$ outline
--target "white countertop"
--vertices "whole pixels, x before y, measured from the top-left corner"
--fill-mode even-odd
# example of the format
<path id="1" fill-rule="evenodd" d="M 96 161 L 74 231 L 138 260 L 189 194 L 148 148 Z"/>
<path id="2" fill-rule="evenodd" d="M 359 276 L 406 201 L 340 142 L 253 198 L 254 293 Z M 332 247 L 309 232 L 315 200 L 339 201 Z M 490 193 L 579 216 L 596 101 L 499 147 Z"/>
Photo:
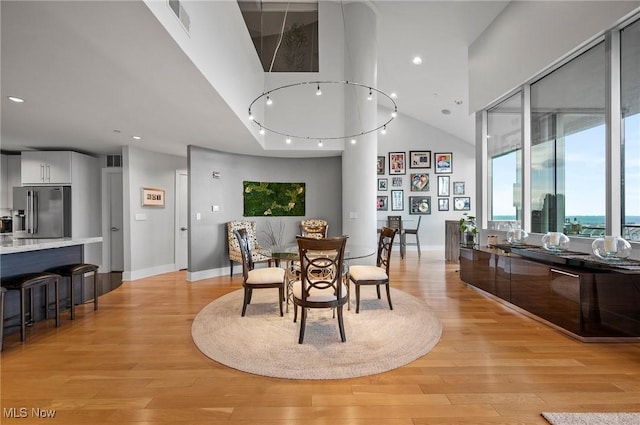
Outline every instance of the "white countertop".
<path id="1" fill-rule="evenodd" d="M 102 242 L 104 238 L 100 237 L 87 237 L 85 238 L 69 238 L 47 239 L 23 239 L 1 238 L 0 241 L 0 254 L 9 254 L 13 253 L 34 251 L 38 250 L 56 248 Z"/>

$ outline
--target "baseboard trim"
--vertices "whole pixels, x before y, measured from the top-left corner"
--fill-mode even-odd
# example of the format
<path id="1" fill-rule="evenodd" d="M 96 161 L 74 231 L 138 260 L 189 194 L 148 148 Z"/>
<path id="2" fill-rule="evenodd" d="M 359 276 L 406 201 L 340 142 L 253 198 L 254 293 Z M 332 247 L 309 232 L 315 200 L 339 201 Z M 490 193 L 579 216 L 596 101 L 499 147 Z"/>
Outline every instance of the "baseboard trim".
<path id="1" fill-rule="evenodd" d="M 172 263 L 139 270 L 131 271 L 127 271 L 123 272 L 122 279 L 124 281 L 129 281 L 141 279 L 175 271 L 175 264 Z"/>

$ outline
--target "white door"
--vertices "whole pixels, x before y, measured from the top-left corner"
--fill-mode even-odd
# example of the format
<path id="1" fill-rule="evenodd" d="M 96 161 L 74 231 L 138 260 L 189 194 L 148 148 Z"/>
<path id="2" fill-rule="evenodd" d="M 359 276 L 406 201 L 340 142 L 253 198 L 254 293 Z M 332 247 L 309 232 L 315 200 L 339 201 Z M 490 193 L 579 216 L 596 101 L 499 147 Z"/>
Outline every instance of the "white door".
<path id="1" fill-rule="evenodd" d="M 176 176 L 175 221 L 176 225 L 175 236 L 175 264 L 176 270 L 188 269 L 188 180 L 188 175 L 186 170 L 176 170 Z"/>
<path id="2" fill-rule="evenodd" d="M 111 271 L 124 271 L 124 256 L 123 233 L 123 183 L 122 172 L 119 173 L 108 173 L 108 185 L 110 206 L 109 211 L 110 220 L 109 224 L 110 238 L 110 245 Z"/>

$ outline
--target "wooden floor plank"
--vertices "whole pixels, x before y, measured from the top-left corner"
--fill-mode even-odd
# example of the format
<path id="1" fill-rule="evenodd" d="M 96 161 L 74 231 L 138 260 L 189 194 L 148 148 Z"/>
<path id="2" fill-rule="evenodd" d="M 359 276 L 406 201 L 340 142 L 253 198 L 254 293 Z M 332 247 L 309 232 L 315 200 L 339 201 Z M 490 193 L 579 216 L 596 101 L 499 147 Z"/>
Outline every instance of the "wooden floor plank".
<path id="1" fill-rule="evenodd" d="M 539 414 L 544 411 L 640 411 L 640 343 L 581 343 L 478 293 L 459 280 L 458 265 L 444 263 L 442 252 L 424 251 L 420 260 L 411 250 L 403 261 L 394 251 L 391 276 L 392 285 L 429 303 L 443 323 L 442 339 L 430 353 L 399 369 L 372 376 L 344 380 L 300 381 L 263 377 L 240 372 L 214 362 L 200 352 L 191 339 L 191 324 L 197 313 L 211 301 L 241 287 L 240 274 L 187 283 L 183 271 L 132 281 L 101 297 L 99 311 L 93 311 L 92 304 L 78 306 L 76 320 L 70 321 L 66 311 L 59 329 L 51 321 L 38 323 L 29 329 L 27 343 L 20 343 L 18 333 L 7 334 L 0 364 L 2 423 L 41 424 L 43 419 L 31 417 L 24 419 L 6 417 L 11 408 L 55 409 L 56 416 L 45 421 L 50 424 L 79 425 L 144 425 L 148 424 L 211 425 L 514 425 L 547 424 Z"/>

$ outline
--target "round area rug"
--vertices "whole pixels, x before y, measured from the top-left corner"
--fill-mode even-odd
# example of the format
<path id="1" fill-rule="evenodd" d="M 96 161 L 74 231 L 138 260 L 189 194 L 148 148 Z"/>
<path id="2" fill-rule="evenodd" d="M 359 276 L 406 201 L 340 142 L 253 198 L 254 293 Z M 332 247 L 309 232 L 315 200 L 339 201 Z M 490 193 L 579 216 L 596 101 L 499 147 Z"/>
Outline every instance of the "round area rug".
<path id="1" fill-rule="evenodd" d="M 195 318 L 192 327 L 192 337 L 198 348 L 208 357 L 231 368 L 258 375 L 291 379 L 340 379 L 370 375 L 394 369 L 407 364 L 429 352 L 439 341 L 442 330 L 441 324 L 434 312 L 426 303 L 404 292 L 392 289 L 391 296 L 394 309 L 390 311 L 383 288 L 381 301 L 377 299 L 374 287 L 362 287 L 360 313 L 356 315 L 354 304 L 351 311 L 344 308 L 344 322 L 347 342 L 341 343 L 337 320 L 330 309 L 309 309 L 304 344 L 298 344 L 300 316 L 297 323 L 293 323 L 293 305 L 281 318 L 277 302 L 277 289 L 262 289 L 253 291 L 253 298 L 244 318 L 240 315 L 244 290 L 235 291 L 208 304 Z"/>

